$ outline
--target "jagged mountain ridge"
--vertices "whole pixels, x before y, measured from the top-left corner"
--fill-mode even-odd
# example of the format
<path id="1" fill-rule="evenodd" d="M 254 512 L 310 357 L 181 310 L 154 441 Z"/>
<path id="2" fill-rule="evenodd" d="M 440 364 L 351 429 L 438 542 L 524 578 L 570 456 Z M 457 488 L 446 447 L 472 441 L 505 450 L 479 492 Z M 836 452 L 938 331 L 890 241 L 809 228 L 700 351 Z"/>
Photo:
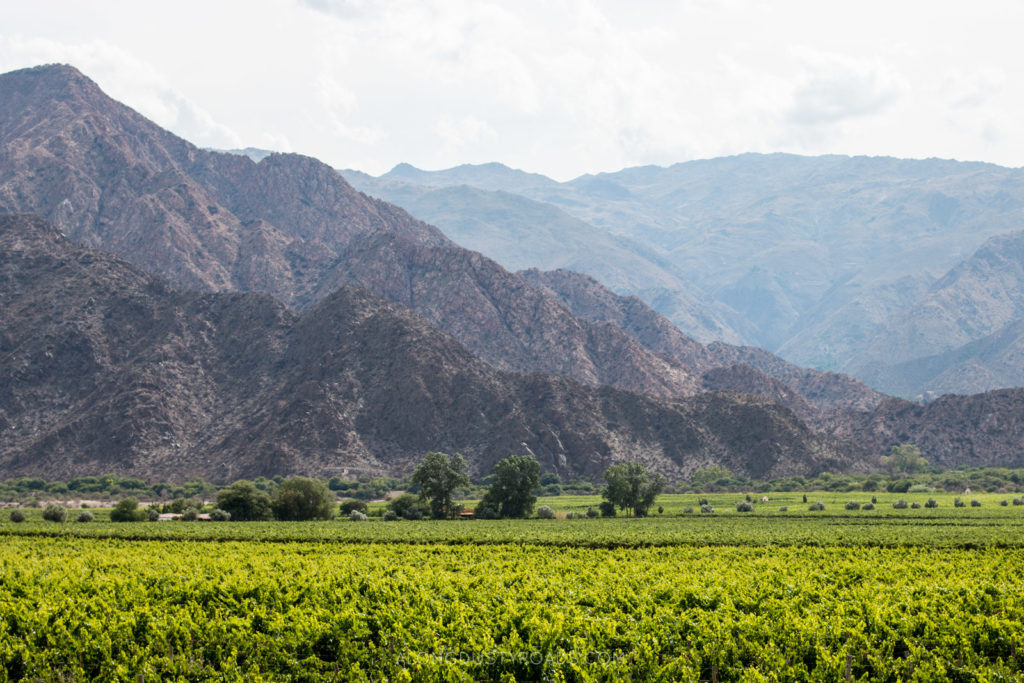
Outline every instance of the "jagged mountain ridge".
<path id="1" fill-rule="evenodd" d="M 414 308 L 493 365 L 510 371 L 559 373 L 593 385 L 605 383 L 657 396 L 692 396 L 700 382 L 684 369 L 653 355 L 618 330 L 574 318 L 561 304 L 530 291 L 518 278 L 489 260 L 461 249 L 435 229 L 394 206 L 359 193 L 327 165 L 306 156 L 273 154 L 256 163 L 244 156 L 200 150 L 104 95 L 96 85 L 70 66 L 49 66 L 0 75 L 0 210 L 41 213 L 78 243 L 106 248 L 182 287 L 210 291 L 260 291 L 302 311 L 344 284 L 365 286 Z"/>
<path id="2" fill-rule="evenodd" d="M 485 473 L 504 454 L 534 452 L 546 469 L 565 475 L 595 478 L 612 462 L 635 458 L 674 478 L 715 463 L 759 477 L 858 466 L 863 454 L 812 432 L 788 410 L 769 400 L 729 393 L 709 393 L 687 400 L 665 401 L 606 387 L 594 388 L 552 375 L 516 375 L 492 369 L 421 317 L 364 289 L 340 288 L 303 314 L 292 311 L 267 295 L 251 293 L 205 293 L 181 291 L 106 252 L 75 246 L 40 217 L 0 215 L 0 381 L 6 389 L 0 400 L 0 469 L 7 475 L 63 477 L 102 472 L 175 480 L 198 475 L 220 481 L 263 474 L 404 474 L 430 448 L 465 452 L 476 474 Z"/>
<path id="3" fill-rule="evenodd" d="M 375 185 L 399 204 L 427 190 L 439 203 L 430 209 L 433 222 L 447 232 L 475 219 L 479 207 L 466 202 L 441 201 L 440 189 L 463 185 L 484 190 L 503 189 L 552 206 L 607 233 L 643 247 L 630 258 L 651 254 L 650 268 L 682 272 L 696 287 L 689 296 L 736 315 L 724 319 L 748 344 L 769 349 L 795 364 L 845 372 L 874 383 L 877 390 L 903 392 L 901 379 L 887 385 L 888 376 L 870 375 L 875 343 L 903 323 L 934 284 L 989 238 L 1024 226 L 1024 170 L 953 161 L 831 156 L 816 157 L 747 154 L 657 167 L 631 168 L 561 183 L 493 165 L 463 166 L 436 172 L 420 171 L 405 165 L 380 177 L 356 180 L 365 190 Z M 578 257 L 574 269 L 597 274 L 620 294 L 636 294 L 689 333 L 693 310 L 677 320 L 672 290 L 643 290 L 613 274 L 617 264 L 596 253 Z M 531 220 L 504 216 L 505 231 L 480 248 L 499 261 L 511 255 L 521 258 L 534 230 Z M 921 354 L 962 332 L 953 324 L 929 330 Z M 944 384 L 943 389 L 975 392 L 992 384 L 968 382 L 962 385 Z M 389 189 L 398 183 L 407 186 L 400 192 Z"/>

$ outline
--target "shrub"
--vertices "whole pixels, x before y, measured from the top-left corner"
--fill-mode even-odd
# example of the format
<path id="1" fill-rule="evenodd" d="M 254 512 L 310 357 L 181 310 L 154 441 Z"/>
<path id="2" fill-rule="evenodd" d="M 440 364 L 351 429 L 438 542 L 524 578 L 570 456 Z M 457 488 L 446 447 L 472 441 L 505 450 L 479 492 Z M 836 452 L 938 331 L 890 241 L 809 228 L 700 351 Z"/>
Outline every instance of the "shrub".
<path id="1" fill-rule="evenodd" d="M 88 523 L 94 520 L 93 514 L 87 511 L 82 511 L 77 517 L 76 521 L 80 523 Z"/>
<path id="2" fill-rule="evenodd" d="M 954 500 L 954 507 L 957 508 L 961 508 L 966 506 L 966 505 L 962 499 L 958 497 L 957 496 Z"/>
<path id="3" fill-rule="evenodd" d="M 899 499 L 891 504 L 894 509 L 906 509 L 909 507 L 908 502 L 902 499 Z"/>
<path id="4" fill-rule="evenodd" d="M 788 510 L 788 506 L 780 506 L 778 510 L 780 512 L 787 512 Z"/>
<path id="5" fill-rule="evenodd" d="M 970 503 L 971 507 L 981 507 L 982 505 L 981 501 L 977 499 L 972 499 Z"/>
<path id="6" fill-rule="evenodd" d="M 825 510 L 825 506 L 823 502 L 817 501 L 808 506 L 810 511 L 821 511 Z"/>
<path id="7" fill-rule="evenodd" d="M 873 503 L 867 503 L 863 505 L 861 509 L 867 511 L 874 510 L 875 508 L 875 504 Z"/>
<path id="8" fill-rule="evenodd" d="M 600 503 L 599 508 L 600 513 L 602 517 L 614 517 L 616 514 L 616 509 L 614 504 L 610 501 L 605 500 Z"/>
<path id="9" fill-rule="evenodd" d="M 1019 506 L 1024 505 L 1024 498 L 1018 497 L 1016 497 L 1012 499 L 1012 504 L 1015 506 Z"/>
<path id="10" fill-rule="evenodd" d="M 936 499 L 932 498 L 929 498 L 925 505 L 926 508 L 937 508 L 939 505 Z"/>
<path id="11" fill-rule="evenodd" d="M 919 509 L 922 507 L 920 503 L 916 502 L 912 502 L 910 507 L 912 508 L 910 509 Z"/>
<path id="12" fill-rule="evenodd" d="M 340 514 L 348 517 L 353 510 L 361 512 L 365 514 L 368 508 L 368 504 L 364 501 L 356 499 L 350 499 L 342 502 L 339 507 Z M 402 494 L 405 495 L 412 495 L 410 494 Z"/>
<path id="13" fill-rule="evenodd" d="M 848 501 L 844 506 L 846 510 L 861 510 L 861 503 L 854 501 Z"/>
<path id="14" fill-rule="evenodd" d="M 664 513 L 664 507 L 660 505 L 659 505 L 657 509 L 659 515 Z"/>
<path id="15" fill-rule="evenodd" d="M 384 522 L 391 521 L 398 521 L 401 519 L 397 513 L 393 510 L 386 510 L 383 514 L 382 518 Z"/>
<path id="16" fill-rule="evenodd" d="M 555 519 L 555 512 L 551 507 L 546 505 L 542 505 L 537 508 L 537 517 L 543 519 Z"/>
<path id="17" fill-rule="evenodd" d="M 741 500 L 736 505 L 736 510 L 741 513 L 748 512 L 753 512 L 754 508 L 753 504 L 748 500 Z"/>
<path id="18" fill-rule="evenodd" d="M 155 507 L 148 507 L 144 512 L 148 521 L 153 522 L 159 521 L 160 511 Z"/>
<path id="19" fill-rule="evenodd" d="M 592 507 L 588 507 L 586 514 L 587 518 L 595 518 L 599 516 L 600 512 Z"/>
<path id="20" fill-rule="evenodd" d="M 26 517 L 24 512 L 18 509 L 11 510 L 9 517 L 10 521 L 14 523 L 20 523 L 25 521 Z"/>
<path id="21" fill-rule="evenodd" d="M 42 516 L 44 520 L 53 522 L 62 523 L 66 521 L 67 511 L 62 507 L 52 503 L 47 505 L 43 512 Z"/>
<path id="22" fill-rule="evenodd" d="M 358 510 L 352 510 L 349 514 L 349 520 L 355 522 L 360 522 L 365 521 L 368 519 L 367 515 L 362 512 Z"/>
<path id="23" fill-rule="evenodd" d="M 181 514 L 181 521 L 197 521 L 199 512 L 195 507 L 189 507 L 184 510 Z"/>
<path id="24" fill-rule="evenodd" d="M 714 509 L 712 505 L 708 503 L 705 503 L 700 506 L 701 513 L 709 514 L 714 513 Z"/>
<path id="25" fill-rule="evenodd" d="M 683 509 L 683 513 L 686 514 L 692 514 L 694 510 L 692 506 L 688 506 Z"/>
<path id="26" fill-rule="evenodd" d="M 218 522 L 225 522 L 231 520 L 231 514 L 225 510 L 217 508 L 209 512 L 211 521 Z"/>
<path id="27" fill-rule="evenodd" d="M 1008 506 L 1009 504 L 1008 500 L 1004 499 L 1002 499 L 999 504 L 1001 505 L 999 506 Z"/>
<path id="28" fill-rule="evenodd" d="M 134 498 L 126 498 L 116 504 L 110 515 L 111 522 L 121 522 L 142 521 L 144 513 L 138 510 L 138 500 Z"/>

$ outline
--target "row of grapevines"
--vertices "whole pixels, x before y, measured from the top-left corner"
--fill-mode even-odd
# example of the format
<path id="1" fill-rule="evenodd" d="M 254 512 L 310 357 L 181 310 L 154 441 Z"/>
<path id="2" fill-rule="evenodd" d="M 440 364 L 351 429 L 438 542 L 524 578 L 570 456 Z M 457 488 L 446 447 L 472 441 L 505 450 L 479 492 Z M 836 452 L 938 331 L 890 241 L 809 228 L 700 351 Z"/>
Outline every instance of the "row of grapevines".
<path id="1" fill-rule="evenodd" d="M 9 537 L 0 548 L 0 670 L 5 680 L 495 680 L 611 681 L 626 680 L 1013 680 L 1024 659 L 1017 646 L 1024 642 L 1024 552 L 1015 549 L 833 548 L 688 547 L 613 549 L 375 544 L 134 542 L 122 540 Z"/>

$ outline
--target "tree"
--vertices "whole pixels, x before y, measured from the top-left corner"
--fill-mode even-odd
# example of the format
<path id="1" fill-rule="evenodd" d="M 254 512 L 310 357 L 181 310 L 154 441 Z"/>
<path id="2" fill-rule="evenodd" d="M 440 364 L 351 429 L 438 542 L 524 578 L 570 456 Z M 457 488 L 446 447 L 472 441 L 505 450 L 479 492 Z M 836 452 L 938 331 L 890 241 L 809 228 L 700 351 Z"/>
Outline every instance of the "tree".
<path id="1" fill-rule="evenodd" d="M 115 505 L 110 514 L 111 521 L 116 522 L 142 521 L 144 518 L 144 512 L 138 510 L 138 500 L 130 497 L 124 499 Z"/>
<path id="2" fill-rule="evenodd" d="M 928 469 L 929 463 L 921 454 L 920 450 L 914 444 L 903 444 L 892 447 L 888 456 L 882 456 L 880 460 L 884 468 L 891 474 L 898 473 L 911 474 Z"/>
<path id="3" fill-rule="evenodd" d="M 236 521 L 260 521 L 272 519 L 273 515 L 271 498 L 266 492 L 257 488 L 254 482 L 243 480 L 238 480 L 219 492 L 217 496 L 217 508 L 225 511 L 230 514 L 230 518 Z"/>
<path id="4" fill-rule="evenodd" d="M 318 519 L 330 519 L 333 512 L 334 496 L 322 480 L 296 476 L 285 480 L 279 485 L 272 502 L 272 508 L 275 515 L 278 519 L 286 521 L 300 521 Z"/>
<path id="5" fill-rule="evenodd" d="M 612 504 L 638 517 L 646 516 L 648 510 L 662 491 L 666 482 L 661 474 L 650 475 L 640 462 L 629 462 L 612 466 L 604 474 L 607 485 L 602 492 L 603 497 Z"/>
<path id="6" fill-rule="evenodd" d="M 421 498 L 427 501 L 432 515 L 435 519 L 453 518 L 457 511 L 453 498 L 456 488 L 468 486 L 470 482 L 465 472 L 466 462 L 462 455 L 457 453 L 450 455 L 438 452 L 429 452 L 413 474 L 412 481 L 420 487 Z"/>
<path id="7" fill-rule="evenodd" d="M 732 479 L 733 475 L 729 469 L 721 465 L 712 465 L 697 470 L 691 475 L 690 480 L 692 488 L 698 491 L 708 491 L 719 481 Z"/>
<path id="8" fill-rule="evenodd" d="M 411 520 L 418 520 L 422 519 L 424 512 L 420 504 L 420 497 L 410 493 L 406 493 L 397 497 L 387 505 L 388 510 L 395 513 L 396 516 Z"/>
<path id="9" fill-rule="evenodd" d="M 524 518 L 530 516 L 536 501 L 534 491 L 541 483 L 539 462 L 533 457 L 525 455 L 512 455 L 498 462 L 494 469 L 493 482 L 481 501 L 481 506 L 496 512 L 496 516 L 504 518 Z"/>

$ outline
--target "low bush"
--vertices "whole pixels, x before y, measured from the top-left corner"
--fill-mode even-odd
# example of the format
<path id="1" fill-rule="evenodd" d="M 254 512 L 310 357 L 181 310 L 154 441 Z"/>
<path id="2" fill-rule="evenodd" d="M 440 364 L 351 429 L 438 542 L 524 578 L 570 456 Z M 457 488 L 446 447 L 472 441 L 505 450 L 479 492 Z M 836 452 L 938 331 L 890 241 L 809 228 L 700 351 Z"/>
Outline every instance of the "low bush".
<path id="1" fill-rule="evenodd" d="M 914 502 L 910 505 L 911 509 L 919 509 L 922 507 L 920 503 L 916 502 Z"/>
<path id="2" fill-rule="evenodd" d="M 195 507 L 189 507 L 184 510 L 181 514 L 181 521 L 185 521 L 188 522 L 193 521 L 197 521 L 199 512 Z"/>
<path id="3" fill-rule="evenodd" d="M 809 511 L 822 511 L 826 509 L 824 503 L 820 501 L 817 501 L 809 505 Z"/>
<path id="4" fill-rule="evenodd" d="M 694 510 L 693 506 L 688 506 L 683 509 L 683 513 L 686 514 L 692 514 Z"/>
<path id="5" fill-rule="evenodd" d="M 220 508 L 216 508 L 209 513 L 211 521 L 217 522 L 221 522 L 230 521 L 231 517 L 230 513 Z"/>
<path id="6" fill-rule="evenodd" d="M 708 503 L 705 503 L 700 506 L 701 513 L 709 514 L 714 513 L 714 509 L 712 505 Z"/>
<path id="7" fill-rule="evenodd" d="M 349 520 L 354 522 L 358 522 L 367 521 L 368 518 L 366 514 L 358 510 L 352 509 L 349 514 Z"/>
<path id="8" fill-rule="evenodd" d="M 94 518 L 91 512 L 83 511 L 79 513 L 76 519 L 77 522 L 82 523 L 88 523 L 94 521 Z"/>
<path id="9" fill-rule="evenodd" d="M 44 520 L 53 522 L 62 523 L 66 521 L 67 511 L 62 507 L 55 504 L 48 504 L 44 510 L 42 516 Z"/>
<path id="10" fill-rule="evenodd" d="M 866 503 L 860 508 L 863 510 L 867 511 L 874 510 L 875 508 L 875 504 L 873 503 Z"/>
<path id="11" fill-rule="evenodd" d="M 555 519 L 555 512 L 550 506 L 542 505 L 537 508 L 537 517 L 541 519 Z"/>
<path id="12" fill-rule="evenodd" d="M 892 503 L 892 507 L 895 509 L 907 509 L 909 506 L 907 502 L 903 499 L 899 499 Z"/>
<path id="13" fill-rule="evenodd" d="M 981 507 L 982 505 L 981 501 L 977 499 L 972 499 L 970 503 L 971 507 Z"/>
<path id="14" fill-rule="evenodd" d="M 744 500 L 737 502 L 736 507 L 737 512 L 745 513 L 754 511 L 754 505 L 748 500 Z"/>
<path id="15" fill-rule="evenodd" d="M 861 510 L 861 503 L 854 501 L 848 501 L 844 506 L 846 510 Z"/>
<path id="16" fill-rule="evenodd" d="M 1015 506 L 1019 506 L 1024 505 L 1024 498 L 1020 497 L 1014 497 L 1012 500 L 1012 504 Z"/>
<path id="17" fill-rule="evenodd" d="M 398 521 L 402 518 L 393 510 L 386 510 L 382 516 L 383 521 Z"/>
<path id="18" fill-rule="evenodd" d="M 786 512 L 788 511 L 788 507 L 786 506 L 780 506 L 778 509 L 779 512 Z"/>
<path id="19" fill-rule="evenodd" d="M 602 517 L 614 517 L 616 514 L 616 509 L 614 504 L 607 500 L 601 502 L 599 506 L 600 513 Z"/>
<path id="20" fill-rule="evenodd" d="M 588 507 L 588 509 L 586 513 L 586 517 L 591 518 L 595 518 L 599 516 L 600 512 L 592 507 Z"/>
<path id="21" fill-rule="evenodd" d="M 937 508 L 939 505 L 936 499 L 932 498 L 929 498 L 925 505 L 926 508 Z"/>
<path id="22" fill-rule="evenodd" d="M 956 497 L 953 504 L 955 508 L 959 508 L 966 507 L 966 503 L 960 498 Z"/>
<path id="23" fill-rule="evenodd" d="M 1009 504 L 1008 500 L 1004 499 L 1002 499 L 999 504 L 1001 505 L 999 506 L 1008 506 Z"/>
<path id="24" fill-rule="evenodd" d="M 25 521 L 26 519 L 24 512 L 18 509 L 15 509 L 10 512 L 9 520 L 14 523 L 20 523 Z"/>

